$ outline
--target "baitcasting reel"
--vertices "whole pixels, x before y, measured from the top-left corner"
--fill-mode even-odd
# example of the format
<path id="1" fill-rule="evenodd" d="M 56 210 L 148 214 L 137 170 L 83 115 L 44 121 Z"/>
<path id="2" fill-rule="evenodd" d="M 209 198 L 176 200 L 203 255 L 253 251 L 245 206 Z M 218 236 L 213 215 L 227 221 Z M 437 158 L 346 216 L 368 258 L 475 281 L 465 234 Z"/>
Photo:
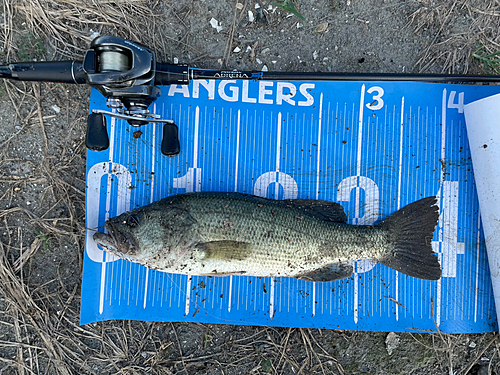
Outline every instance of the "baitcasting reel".
<path id="1" fill-rule="evenodd" d="M 181 152 L 178 137 L 178 129 L 173 120 L 166 120 L 148 110 L 149 106 L 161 95 L 160 88 L 155 85 L 156 71 L 156 61 L 154 52 L 147 48 L 120 38 L 106 36 L 102 36 L 95 39 L 86 53 L 82 66 L 83 70 L 86 74 L 87 83 L 98 90 L 101 94 L 107 98 L 107 107 L 115 111 L 108 111 L 96 109 L 89 115 L 86 142 L 88 148 L 94 150 L 104 150 L 110 145 L 106 130 L 105 115 L 125 120 L 131 125 L 136 127 L 152 123 L 164 123 L 162 146 L 162 152 L 167 155 L 172 156 Z M 187 77 L 187 66 L 178 66 L 179 78 L 169 83 L 189 84 Z"/>
<path id="2" fill-rule="evenodd" d="M 167 71 L 158 74 L 157 70 L 163 64 L 156 64 L 155 53 L 144 46 L 120 38 L 108 36 L 102 36 L 95 39 L 86 53 L 83 61 L 39 62 L 18 63 L 0 66 L 0 78 L 6 78 L 24 81 L 37 81 L 87 84 L 95 88 L 106 98 L 109 111 L 96 109 L 88 117 L 86 137 L 86 146 L 92 151 L 101 151 L 109 148 L 109 138 L 106 128 L 106 115 L 125 120 L 131 125 L 137 127 L 151 123 L 164 123 L 161 150 L 164 155 L 175 156 L 180 152 L 180 145 L 178 135 L 178 128 L 173 120 L 163 119 L 158 115 L 150 112 L 148 108 L 160 95 L 161 91 L 157 85 L 174 84 L 189 84 L 188 69 L 186 65 L 166 65 Z"/>
<path id="3" fill-rule="evenodd" d="M 75 61 L 18 63 L 0 66 L 0 78 L 4 78 L 25 81 L 38 81 L 80 84 L 88 84 L 96 89 L 107 98 L 107 106 L 111 111 L 93 110 L 88 119 L 86 146 L 93 151 L 101 151 L 109 148 L 109 139 L 106 128 L 106 115 L 125 120 L 132 126 L 141 126 L 151 123 L 164 123 L 161 150 L 164 155 L 175 156 L 180 152 L 180 146 L 177 126 L 173 120 L 161 119 L 160 116 L 149 111 L 149 107 L 160 95 L 160 85 L 181 84 L 189 84 L 191 79 L 207 79 L 226 80 L 230 79 L 253 80 L 311 81 L 316 80 L 333 81 L 409 81 L 432 82 L 500 82 L 500 76 L 470 75 L 431 75 L 380 73 L 306 73 L 272 72 L 220 71 L 213 70 L 190 68 L 186 65 L 177 65 L 158 63 L 152 50 L 141 45 L 124 39 L 108 36 L 100 36 L 93 41 L 82 62 Z"/>

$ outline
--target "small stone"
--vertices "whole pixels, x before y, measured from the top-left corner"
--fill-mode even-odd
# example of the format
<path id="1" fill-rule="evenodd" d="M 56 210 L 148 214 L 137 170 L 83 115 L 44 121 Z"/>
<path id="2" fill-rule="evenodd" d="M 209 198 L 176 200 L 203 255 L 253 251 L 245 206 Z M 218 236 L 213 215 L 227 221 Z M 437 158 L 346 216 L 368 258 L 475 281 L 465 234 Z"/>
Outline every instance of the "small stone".
<path id="1" fill-rule="evenodd" d="M 247 53 L 252 51 L 252 47 L 251 46 L 247 46 L 245 53 L 246 51 Z"/>
<path id="2" fill-rule="evenodd" d="M 261 53 L 263 55 L 267 54 L 270 50 L 270 48 L 266 48 L 262 50 Z"/>
<path id="3" fill-rule="evenodd" d="M 315 61 L 318 57 L 318 52 L 315 50 L 313 53 L 313 58 Z"/>
<path id="4" fill-rule="evenodd" d="M 262 64 L 262 61 L 258 58 L 256 58 L 256 62 L 259 64 Z"/>
<path id="5" fill-rule="evenodd" d="M 395 349 L 399 346 L 400 342 L 400 339 L 398 335 L 393 332 L 390 332 L 387 336 L 385 341 L 386 343 L 386 348 L 388 352 L 389 355 L 392 355 L 394 349 Z"/>
<path id="6" fill-rule="evenodd" d="M 235 48 L 234 48 L 233 52 L 235 53 L 239 53 L 241 50 L 241 48 L 237 47 Z"/>
<path id="7" fill-rule="evenodd" d="M 58 114 L 60 113 L 60 107 L 56 105 L 53 105 L 51 106 L 52 110 Z"/>
<path id="8" fill-rule="evenodd" d="M 473 340 L 469 345 L 470 348 L 475 348 L 477 345 Z"/>
<path id="9" fill-rule="evenodd" d="M 261 7 L 255 9 L 255 17 L 256 21 L 262 23 L 266 23 L 267 20 L 265 15 Z"/>
<path id="10" fill-rule="evenodd" d="M 217 30 L 218 34 L 221 30 L 222 32 L 223 27 L 221 26 L 220 25 L 219 21 L 212 17 L 210 21 L 210 25 Z"/>
<path id="11" fill-rule="evenodd" d="M 268 69 L 267 65 L 264 65 L 261 70 L 261 71 L 266 72 L 268 71 Z"/>
<path id="12" fill-rule="evenodd" d="M 176 64 L 180 63 L 179 62 L 178 58 L 176 57 L 173 58 L 173 63 Z"/>
<path id="13" fill-rule="evenodd" d="M 323 32 L 327 31 L 329 24 L 327 23 L 321 23 L 323 24 L 318 25 L 315 30 L 316 33 L 323 33 Z"/>
<path id="14" fill-rule="evenodd" d="M 249 22 L 254 22 L 254 18 L 255 20 L 253 12 L 249 10 L 248 12 Z"/>

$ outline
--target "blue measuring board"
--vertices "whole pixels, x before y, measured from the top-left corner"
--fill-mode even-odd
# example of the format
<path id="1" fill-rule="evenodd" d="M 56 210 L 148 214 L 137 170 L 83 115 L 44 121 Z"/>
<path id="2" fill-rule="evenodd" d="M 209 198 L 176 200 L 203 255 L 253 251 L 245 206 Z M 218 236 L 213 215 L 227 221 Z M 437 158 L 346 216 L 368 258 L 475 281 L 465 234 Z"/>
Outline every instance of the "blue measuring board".
<path id="1" fill-rule="evenodd" d="M 355 274 L 349 279 L 325 283 L 317 283 L 280 277 L 266 278 L 243 276 L 207 277 L 168 274 L 148 269 L 105 253 L 92 240 L 93 230 L 87 233 L 82 287 L 81 324 L 117 318 L 156 321 L 174 321 L 404 332 L 433 331 L 460 333 L 497 331 L 498 327 L 463 112 L 464 104 L 500 92 L 499 87 L 401 82 L 329 82 L 227 81 L 197 80 L 186 86 L 176 85 L 162 87 L 162 95 L 151 108 L 163 118 L 174 119 L 179 128 L 181 153 L 171 159 L 160 153 L 162 125 L 150 124 L 137 129 L 115 118 L 107 118 L 111 144 L 107 151 L 87 153 L 87 228 L 102 227 L 107 218 L 174 194 L 196 191 L 237 191 L 276 199 L 307 198 L 334 201 L 343 204 L 350 223 L 369 225 L 382 220 L 400 208 L 422 197 L 439 196 L 440 218 L 431 243 L 442 265 L 442 278 L 435 282 L 409 277 L 369 260 L 355 261 Z M 96 91 L 91 92 L 91 109 L 105 109 L 105 99 Z"/>

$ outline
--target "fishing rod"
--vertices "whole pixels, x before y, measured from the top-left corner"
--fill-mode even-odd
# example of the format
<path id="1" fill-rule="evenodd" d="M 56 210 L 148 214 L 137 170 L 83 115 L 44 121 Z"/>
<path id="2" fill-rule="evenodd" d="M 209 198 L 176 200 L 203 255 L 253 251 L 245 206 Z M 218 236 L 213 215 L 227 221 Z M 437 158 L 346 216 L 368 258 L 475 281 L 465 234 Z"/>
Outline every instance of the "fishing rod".
<path id="1" fill-rule="evenodd" d="M 107 100 L 106 105 L 110 110 L 94 109 L 88 117 L 86 136 L 86 145 L 90 150 L 97 151 L 106 150 L 109 146 L 109 138 L 106 128 L 106 115 L 127 121 L 131 126 L 138 127 L 151 123 L 164 123 L 161 148 L 162 153 L 168 156 L 176 156 L 180 151 L 180 146 L 177 126 L 173 120 L 164 118 L 149 111 L 149 107 L 162 94 L 159 86 L 177 84 L 186 85 L 197 79 L 235 80 L 328 81 L 407 81 L 461 83 L 500 83 L 500 76 L 472 75 L 365 73 L 321 73 L 269 72 L 214 70 L 191 68 L 186 65 L 158 63 L 154 51 L 137 43 L 113 36 L 100 36 L 93 40 L 82 61 L 26 62 L 0 66 L 0 78 L 24 81 L 39 81 L 89 85 L 99 91 Z"/>

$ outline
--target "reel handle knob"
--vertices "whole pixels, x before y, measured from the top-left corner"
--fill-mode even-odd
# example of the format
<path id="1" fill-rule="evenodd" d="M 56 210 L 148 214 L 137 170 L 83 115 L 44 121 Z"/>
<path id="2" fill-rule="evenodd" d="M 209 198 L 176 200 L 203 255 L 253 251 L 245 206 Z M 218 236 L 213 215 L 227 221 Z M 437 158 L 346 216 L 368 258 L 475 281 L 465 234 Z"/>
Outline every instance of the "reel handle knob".
<path id="1" fill-rule="evenodd" d="M 86 147 L 93 151 L 102 151 L 108 148 L 110 143 L 109 138 L 106 127 L 106 119 L 104 115 L 100 113 L 93 113 L 88 116 L 86 139 Z"/>
<path id="2" fill-rule="evenodd" d="M 166 123 L 163 128 L 163 134 L 161 146 L 161 151 L 164 155 L 172 157 L 178 155 L 180 152 L 180 144 L 178 134 L 178 128 L 176 124 L 172 123 Z"/>

